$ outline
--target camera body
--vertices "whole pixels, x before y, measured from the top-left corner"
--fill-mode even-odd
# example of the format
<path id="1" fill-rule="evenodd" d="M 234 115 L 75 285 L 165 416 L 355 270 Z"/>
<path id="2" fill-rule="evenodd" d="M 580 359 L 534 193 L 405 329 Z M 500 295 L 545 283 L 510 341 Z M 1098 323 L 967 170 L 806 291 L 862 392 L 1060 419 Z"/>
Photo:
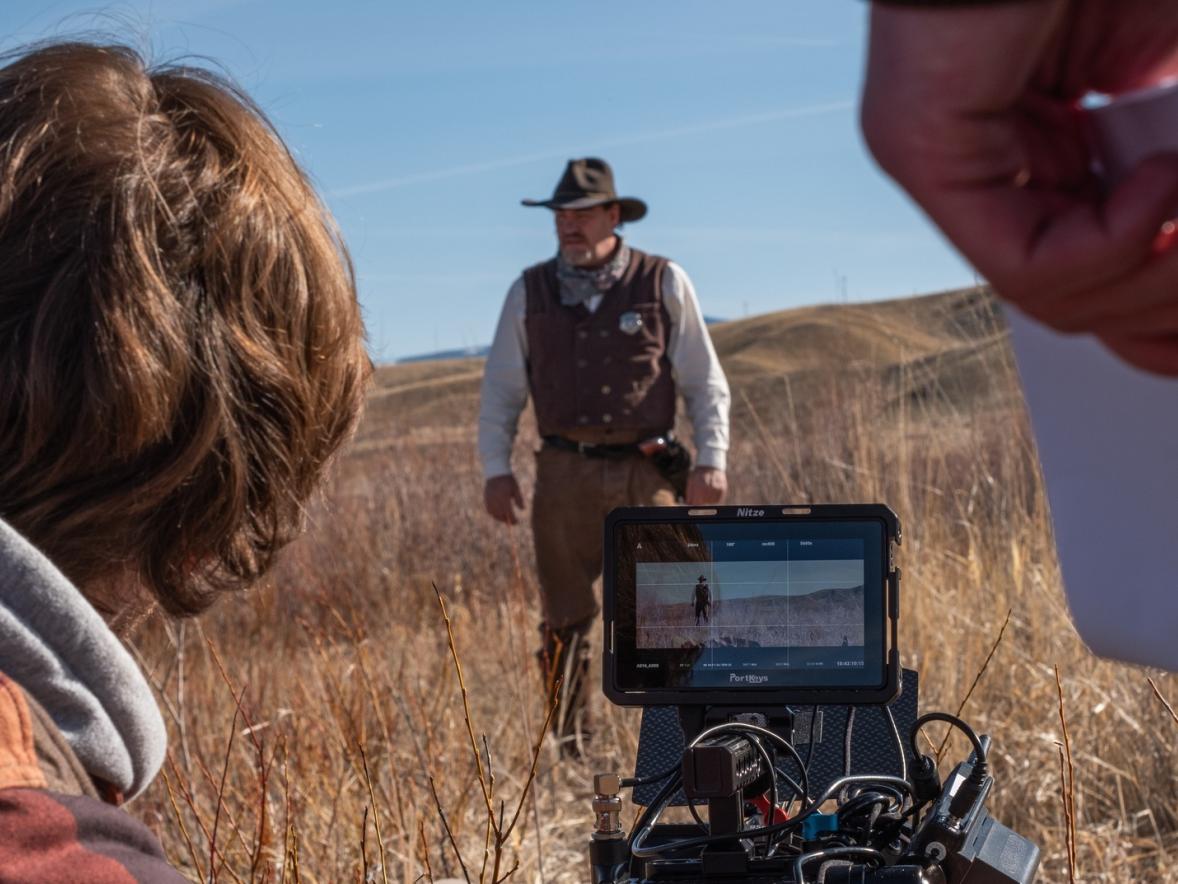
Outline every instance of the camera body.
<path id="1" fill-rule="evenodd" d="M 977 737 L 965 722 L 940 713 L 917 716 L 917 673 L 900 669 L 898 646 L 900 524 L 887 506 L 869 505 L 619 509 L 608 516 L 605 533 L 603 689 L 615 704 L 645 707 L 635 778 L 602 775 L 595 780 L 595 828 L 589 847 L 593 884 L 737 884 L 777 884 L 899 882 L 913 884 L 1030 884 L 1038 868 L 1038 848 L 993 820 L 984 806 L 993 784 L 986 761 L 989 740 Z M 918 754 L 916 735 L 926 722 L 940 719 L 965 730 L 975 750 L 942 786 L 933 761 Z M 642 809 L 628 835 L 620 825 L 621 792 L 630 787 Z M 696 823 L 659 823 L 665 808 L 686 805 Z"/>

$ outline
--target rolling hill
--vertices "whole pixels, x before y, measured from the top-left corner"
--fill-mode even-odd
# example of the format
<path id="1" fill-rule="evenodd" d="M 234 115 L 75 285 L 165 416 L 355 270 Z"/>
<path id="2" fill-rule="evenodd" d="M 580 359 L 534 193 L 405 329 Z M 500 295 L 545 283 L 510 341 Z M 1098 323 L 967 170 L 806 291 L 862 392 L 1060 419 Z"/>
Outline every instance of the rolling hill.
<path id="1" fill-rule="evenodd" d="M 737 431 L 751 420 L 750 408 L 786 406 L 801 410 L 838 377 L 872 375 L 893 392 L 893 406 L 948 407 L 969 414 L 1011 405 L 1011 387 L 988 382 L 1010 362 L 1005 327 L 995 302 L 984 289 L 973 288 L 920 297 L 863 304 L 814 306 L 771 313 L 714 325 L 710 331 L 733 390 L 733 423 Z M 366 416 L 356 445 L 360 451 L 397 442 L 460 442 L 473 439 L 484 359 L 460 358 L 378 366 Z"/>

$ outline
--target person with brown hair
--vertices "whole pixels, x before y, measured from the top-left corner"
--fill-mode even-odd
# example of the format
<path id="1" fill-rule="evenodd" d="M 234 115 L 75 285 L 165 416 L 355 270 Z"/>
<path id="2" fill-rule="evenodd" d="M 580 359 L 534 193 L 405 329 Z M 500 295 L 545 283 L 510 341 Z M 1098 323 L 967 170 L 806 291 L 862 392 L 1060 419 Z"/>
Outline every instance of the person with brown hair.
<path id="1" fill-rule="evenodd" d="M 177 881 L 151 833 L 116 806 L 145 789 L 165 756 L 165 730 L 151 690 L 119 638 L 155 605 L 174 616 L 197 615 L 219 597 L 256 581 L 301 528 L 304 508 L 330 460 L 355 427 L 370 372 L 350 261 L 325 207 L 271 125 L 246 95 L 210 72 L 186 67 L 151 67 L 125 47 L 61 42 L 22 52 L 0 69 L 0 864 L 6 880 Z"/>

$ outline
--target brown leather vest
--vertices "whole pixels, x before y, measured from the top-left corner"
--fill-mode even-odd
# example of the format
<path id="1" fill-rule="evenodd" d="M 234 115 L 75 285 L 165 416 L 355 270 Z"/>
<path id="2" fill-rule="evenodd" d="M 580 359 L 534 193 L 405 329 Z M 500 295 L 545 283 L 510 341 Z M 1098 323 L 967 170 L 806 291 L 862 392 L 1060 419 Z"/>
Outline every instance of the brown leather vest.
<path id="1" fill-rule="evenodd" d="M 591 313 L 584 305 L 564 306 L 560 301 L 555 257 L 524 271 L 529 382 L 540 435 L 570 435 L 584 439 L 587 432 L 603 439 L 614 437 L 631 441 L 671 429 L 675 419 L 676 393 L 667 352 L 671 321 L 663 301 L 661 285 L 668 260 L 632 249 L 630 263 L 620 280 L 605 293 L 597 310 Z"/>

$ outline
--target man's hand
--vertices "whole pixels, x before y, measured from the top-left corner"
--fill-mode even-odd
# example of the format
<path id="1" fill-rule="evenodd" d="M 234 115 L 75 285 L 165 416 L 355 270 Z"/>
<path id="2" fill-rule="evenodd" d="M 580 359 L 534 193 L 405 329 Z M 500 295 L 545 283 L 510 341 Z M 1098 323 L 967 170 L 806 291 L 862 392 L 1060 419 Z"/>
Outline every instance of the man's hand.
<path id="1" fill-rule="evenodd" d="M 727 481 L 725 472 L 719 469 L 703 466 L 694 468 L 689 472 L 685 501 L 690 506 L 701 506 L 717 504 L 722 503 L 727 491 Z"/>
<path id="2" fill-rule="evenodd" d="M 1158 238 L 1164 224 L 1178 215 L 1178 156 L 1160 156 L 1143 163 L 1106 195 L 1093 175 L 1091 150 L 1077 103 L 1089 90 L 1114 94 L 1148 85 L 1177 70 L 1178 4 L 1143 0 L 1027 0 L 963 8 L 873 6 L 870 55 L 862 108 L 862 129 L 878 161 L 912 196 L 1001 295 L 1028 314 L 1063 332 L 1093 332 L 1131 364 L 1161 374 L 1178 375 L 1178 248 Z"/>
<path id="3" fill-rule="evenodd" d="M 507 474 L 490 478 L 486 481 L 484 491 L 484 501 L 486 510 L 494 519 L 509 525 L 518 524 L 518 517 L 516 511 L 524 509 L 524 501 L 518 485 L 513 475 Z"/>

